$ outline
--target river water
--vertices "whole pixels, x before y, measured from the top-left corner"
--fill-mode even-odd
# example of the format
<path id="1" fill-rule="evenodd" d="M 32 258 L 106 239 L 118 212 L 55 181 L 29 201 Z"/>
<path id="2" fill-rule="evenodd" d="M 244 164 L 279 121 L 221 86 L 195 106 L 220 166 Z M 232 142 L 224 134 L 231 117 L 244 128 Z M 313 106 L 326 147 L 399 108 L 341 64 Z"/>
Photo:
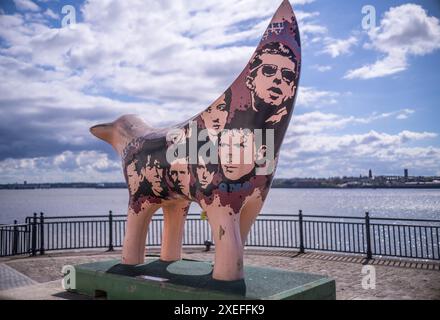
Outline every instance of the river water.
<path id="1" fill-rule="evenodd" d="M 369 211 L 372 217 L 380 217 L 434 219 L 440 219 L 440 190 L 436 189 L 272 189 L 262 210 L 262 214 L 297 214 L 301 208 L 304 215 L 364 216 L 365 211 Z M 25 217 L 31 215 L 35 212 L 44 212 L 46 216 L 91 215 L 105 215 L 110 209 L 115 214 L 126 214 L 128 192 L 124 189 L 34 189 L 32 190 L 0 190 L 0 224 L 8 224 L 14 221 L 23 222 Z M 201 209 L 197 204 L 193 204 L 189 213 L 200 213 Z"/>

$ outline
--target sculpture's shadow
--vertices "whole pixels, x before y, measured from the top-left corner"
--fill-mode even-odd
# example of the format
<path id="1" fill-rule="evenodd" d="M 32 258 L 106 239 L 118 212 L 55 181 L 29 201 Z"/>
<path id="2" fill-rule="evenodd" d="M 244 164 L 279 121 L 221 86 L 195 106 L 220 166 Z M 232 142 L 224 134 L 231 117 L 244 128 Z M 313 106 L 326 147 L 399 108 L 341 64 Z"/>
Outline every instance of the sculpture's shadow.
<path id="1" fill-rule="evenodd" d="M 212 266 L 210 263 L 185 259 L 174 262 L 166 262 L 158 259 L 152 260 L 149 259 L 145 264 L 135 265 L 116 264 L 106 271 L 108 273 L 132 277 L 146 280 L 164 282 L 194 288 L 219 291 L 230 294 L 242 296 L 246 296 L 246 285 L 244 279 L 232 281 L 226 281 L 216 280 L 212 278 Z"/>

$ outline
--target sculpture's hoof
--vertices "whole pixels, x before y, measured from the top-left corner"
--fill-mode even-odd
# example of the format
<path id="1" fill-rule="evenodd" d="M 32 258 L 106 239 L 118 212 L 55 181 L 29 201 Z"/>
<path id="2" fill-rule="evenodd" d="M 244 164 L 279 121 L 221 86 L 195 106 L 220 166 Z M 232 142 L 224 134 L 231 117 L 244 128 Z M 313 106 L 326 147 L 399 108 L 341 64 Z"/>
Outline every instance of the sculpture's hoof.
<path id="1" fill-rule="evenodd" d="M 231 281 L 228 281 L 212 279 L 210 280 L 209 280 L 205 288 L 206 289 L 214 290 L 232 294 L 241 296 L 245 296 L 246 294 L 246 287 L 245 280 L 243 279 Z"/>
<path id="2" fill-rule="evenodd" d="M 139 272 L 138 271 L 136 268 L 136 265 L 120 264 L 116 264 L 106 271 L 108 273 L 127 276 L 133 276 L 131 277 L 137 276 Z"/>

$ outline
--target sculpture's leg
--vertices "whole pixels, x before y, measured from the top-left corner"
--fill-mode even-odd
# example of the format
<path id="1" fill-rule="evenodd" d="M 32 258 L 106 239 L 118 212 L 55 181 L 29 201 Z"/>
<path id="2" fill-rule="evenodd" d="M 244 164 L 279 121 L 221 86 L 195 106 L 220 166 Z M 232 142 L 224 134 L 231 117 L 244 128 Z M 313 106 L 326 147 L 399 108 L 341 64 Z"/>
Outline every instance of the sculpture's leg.
<path id="1" fill-rule="evenodd" d="M 244 277 L 243 270 L 243 248 L 241 239 L 239 223 L 241 215 L 230 212 L 230 206 L 224 207 L 216 205 L 216 201 L 214 201 L 213 205 L 203 209 L 207 210 L 208 219 L 213 235 L 215 243 L 215 260 L 213 274 L 213 279 L 230 281 L 242 279 Z"/>
<path id="2" fill-rule="evenodd" d="M 184 228 L 187 213 L 188 213 L 190 202 L 183 200 L 178 200 L 163 204 L 162 208 L 164 216 L 164 224 L 160 259 L 164 261 L 176 261 L 181 259 L 181 252 Z"/>
<path id="3" fill-rule="evenodd" d="M 266 190 L 262 192 L 259 188 L 256 188 L 250 196 L 246 198 L 245 202 L 240 212 L 240 231 L 243 247 L 244 247 L 246 241 L 251 228 L 258 216 L 264 204 L 264 200 L 267 195 L 267 191 Z"/>
<path id="4" fill-rule="evenodd" d="M 264 203 L 262 200 L 256 200 L 247 202 L 245 206 L 242 209 L 240 215 L 240 231 L 242 242 L 243 248 L 246 241 L 250 230 L 261 210 Z"/>
<path id="5" fill-rule="evenodd" d="M 122 254 L 122 264 L 127 264 L 132 265 L 144 263 L 146 238 L 148 227 L 153 215 L 160 207 L 160 205 L 154 204 L 146 204 L 138 214 L 134 213 L 130 207 L 128 211 L 127 222 Z"/>

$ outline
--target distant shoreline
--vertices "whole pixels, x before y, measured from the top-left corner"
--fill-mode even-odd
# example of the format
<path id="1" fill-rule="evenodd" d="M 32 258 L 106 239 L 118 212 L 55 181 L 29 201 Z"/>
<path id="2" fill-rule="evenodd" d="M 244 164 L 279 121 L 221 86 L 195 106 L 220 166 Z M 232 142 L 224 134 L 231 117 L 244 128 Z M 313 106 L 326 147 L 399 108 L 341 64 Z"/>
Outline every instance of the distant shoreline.
<path id="1" fill-rule="evenodd" d="M 271 188 L 302 189 L 440 189 L 440 177 L 436 176 L 429 177 L 419 176 L 381 176 L 371 177 L 362 176 L 358 177 L 341 177 L 319 178 L 274 178 Z M 126 182 L 95 182 L 91 183 L 81 182 L 59 183 L 28 183 L 25 181 L 21 183 L 0 184 L 0 189 L 26 190 L 31 189 L 87 188 L 102 189 L 127 189 Z"/>
<path id="2" fill-rule="evenodd" d="M 429 186 L 425 185 L 414 185 L 412 186 L 380 186 L 376 187 L 368 186 L 348 187 L 326 186 L 291 186 L 293 187 L 285 186 L 272 186 L 273 189 L 335 189 L 340 190 L 363 189 L 440 189 L 440 185 L 433 185 Z M 43 187 L 34 187 L 10 186 L 8 187 L 0 186 L 0 190 L 39 190 L 62 189 L 127 189 L 127 187 L 125 186 L 106 187 L 86 186 L 76 187 L 70 186 Z"/>

